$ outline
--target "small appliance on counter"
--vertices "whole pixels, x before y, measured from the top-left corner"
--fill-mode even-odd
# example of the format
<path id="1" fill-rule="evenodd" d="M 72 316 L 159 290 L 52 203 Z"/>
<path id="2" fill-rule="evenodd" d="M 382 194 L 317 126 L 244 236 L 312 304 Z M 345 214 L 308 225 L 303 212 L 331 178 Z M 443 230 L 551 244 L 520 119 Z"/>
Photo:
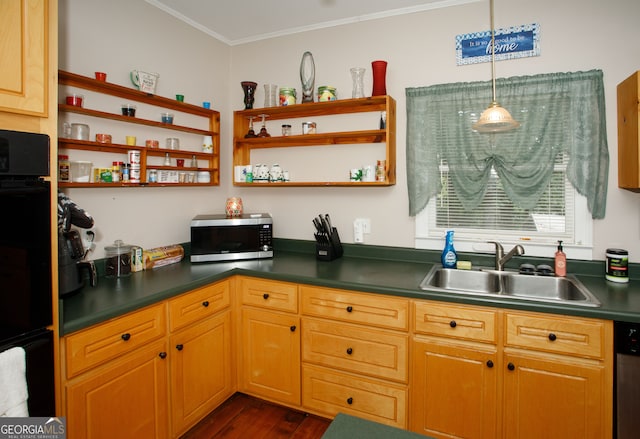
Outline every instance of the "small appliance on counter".
<path id="1" fill-rule="evenodd" d="M 316 230 L 314 236 L 316 240 L 316 259 L 324 261 L 330 261 L 340 257 L 343 255 L 343 249 L 337 229 L 333 227 L 328 213 L 324 216 L 320 215 L 312 220 Z"/>
<path id="2" fill-rule="evenodd" d="M 72 225 L 85 229 L 90 229 L 94 224 L 93 218 L 62 193 L 58 193 L 58 250 L 59 284 L 59 296 L 63 297 L 78 292 L 84 285 L 83 270 L 87 271 L 89 275 L 90 285 L 95 287 L 97 280 L 97 274 L 94 262 L 85 260 L 89 250 L 85 250 L 79 231 L 70 229 Z"/>
<path id="3" fill-rule="evenodd" d="M 205 214 L 194 217 L 191 222 L 191 262 L 207 262 L 269 258 L 273 257 L 273 221 L 271 215 L 264 213 L 246 213 L 238 216 L 230 217 L 224 214 Z"/>

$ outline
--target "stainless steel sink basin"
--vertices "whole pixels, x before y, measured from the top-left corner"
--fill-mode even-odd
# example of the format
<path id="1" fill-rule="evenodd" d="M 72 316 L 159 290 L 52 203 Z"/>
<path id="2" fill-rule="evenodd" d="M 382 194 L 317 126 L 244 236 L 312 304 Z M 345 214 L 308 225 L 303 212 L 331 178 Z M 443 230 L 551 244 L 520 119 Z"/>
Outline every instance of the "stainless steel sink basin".
<path id="1" fill-rule="evenodd" d="M 579 280 L 572 275 L 565 277 L 542 276 L 536 275 L 525 275 L 514 272 L 485 269 L 464 270 L 446 269 L 435 265 L 420 284 L 420 289 L 427 290 L 452 292 L 462 294 L 479 295 L 547 302 L 551 302 L 596 307 L 601 305 L 595 297 Z"/>

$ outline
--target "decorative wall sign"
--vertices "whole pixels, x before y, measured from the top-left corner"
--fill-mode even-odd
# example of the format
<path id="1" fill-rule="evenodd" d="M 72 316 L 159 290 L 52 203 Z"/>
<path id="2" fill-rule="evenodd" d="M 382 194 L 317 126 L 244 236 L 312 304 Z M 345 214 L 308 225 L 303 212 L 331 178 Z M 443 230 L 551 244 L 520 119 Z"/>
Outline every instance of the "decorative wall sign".
<path id="1" fill-rule="evenodd" d="M 524 25 L 495 30 L 496 60 L 512 59 L 516 58 L 536 56 L 540 56 L 539 31 L 539 26 L 536 22 L 532 24 Z M 458 35 L 456 37 L 456 55 L 457 65 L 461 65 L 472 64 L 491 61 L 491 30 L 487 31 Z"/>

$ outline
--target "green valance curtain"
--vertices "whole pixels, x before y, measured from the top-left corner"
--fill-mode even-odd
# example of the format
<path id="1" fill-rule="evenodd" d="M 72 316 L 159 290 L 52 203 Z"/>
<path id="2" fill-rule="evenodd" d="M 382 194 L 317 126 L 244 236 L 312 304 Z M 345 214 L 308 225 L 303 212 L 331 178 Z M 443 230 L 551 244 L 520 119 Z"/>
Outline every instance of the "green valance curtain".
<path id="1" fill-rule="evenodd" d="M 472 126 L 491 100 L 491 82 L 478 82 L 446 84 L 406 89 L 407 109 L 407 173 L 410 215 L 414 216 L 426 206 L 429 199 L 441 190 L 439 166 L 442 159 L 446 160 L 456 193 L 466 210 L 474 209 L 482 200 L 492 166 L 498 174 L 508 197 L 519 207 L 526 210 L 534 208 L 549 182 L 557 154 L 566 153 L 569 158 L 566 173 L 570 182 L 581 195 L 585 196 L 593 218 L 603 218 L 605 214 L 609 158 L 606 132 L 603 75 L 599 69 L 587 72 L 559 73 L 497 79 L 498 100 L 522 125 L 516 130 L 507 133 L 481 134 L 472 130 Z"/>

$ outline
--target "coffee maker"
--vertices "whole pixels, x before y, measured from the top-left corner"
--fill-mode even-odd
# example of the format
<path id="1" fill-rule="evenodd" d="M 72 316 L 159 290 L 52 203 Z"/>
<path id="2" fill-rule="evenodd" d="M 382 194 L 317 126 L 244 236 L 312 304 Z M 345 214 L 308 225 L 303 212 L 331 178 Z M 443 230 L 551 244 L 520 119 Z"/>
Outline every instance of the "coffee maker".
<path id="1" fill-rule="evenodd" d="M 92 228 L 94 224 L 93 217 L 79 207 L 64 194 L 58 193 L 58 265 L 59 287 L 59 296 L 64 297 L 79 292 L 84 285 L 84 271 L 88 272 L 90 286 L 95 286 L 97 281 L 97 274 L 94 262 L 85 259 L 88 252 L 84 247 L 80 234 L 77 230 L 72 229 L 72 225 L 79 228 L 88 229 Z"/>

